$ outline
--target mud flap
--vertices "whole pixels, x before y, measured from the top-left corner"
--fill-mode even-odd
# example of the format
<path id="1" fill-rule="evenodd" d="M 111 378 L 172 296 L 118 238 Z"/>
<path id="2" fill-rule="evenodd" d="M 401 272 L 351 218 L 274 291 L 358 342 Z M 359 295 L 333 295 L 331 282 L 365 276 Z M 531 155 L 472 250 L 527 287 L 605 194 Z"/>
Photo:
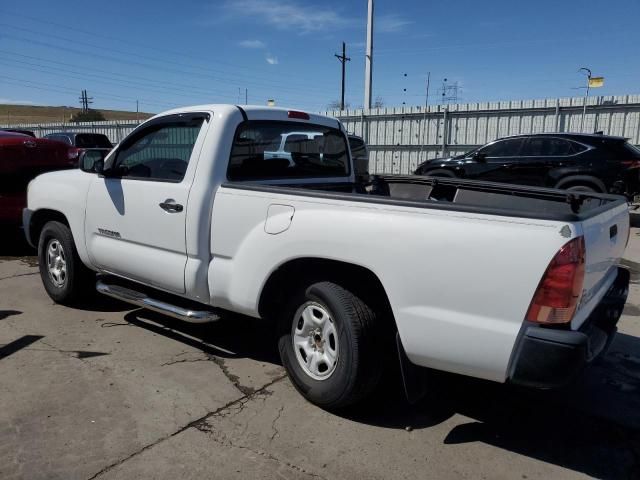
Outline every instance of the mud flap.
<path id="1" fill-rule="evenodd" d="M 408 402 L 413 405 L 420 401 L 427 394 L 427 380 L 426 369 L 414 365 L 408 358 L 404 349 L 398 331 L 396 334 L 396 341 L 399 358 L 400 368 L 405 394 Z"/>

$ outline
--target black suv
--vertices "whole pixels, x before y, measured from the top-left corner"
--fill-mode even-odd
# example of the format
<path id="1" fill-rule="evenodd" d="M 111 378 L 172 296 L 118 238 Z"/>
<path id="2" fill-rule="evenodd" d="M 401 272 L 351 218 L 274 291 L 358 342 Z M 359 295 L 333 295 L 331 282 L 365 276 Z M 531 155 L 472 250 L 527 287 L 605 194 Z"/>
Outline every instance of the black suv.
<path id="1" fill-rule="evenodd" d="M 594 134 L 560 133 L 541 133 L 543 134 L 520 135 L 499 139 L 462 155 L 449 158 L 430 160 L 419 165 L 415 173 L 421 175 L 452 177 L 565 189 L 570 190 L 622 194 L 631 199 L 640 192 L 640 150 L 628 143 L 626 138 Z"/>

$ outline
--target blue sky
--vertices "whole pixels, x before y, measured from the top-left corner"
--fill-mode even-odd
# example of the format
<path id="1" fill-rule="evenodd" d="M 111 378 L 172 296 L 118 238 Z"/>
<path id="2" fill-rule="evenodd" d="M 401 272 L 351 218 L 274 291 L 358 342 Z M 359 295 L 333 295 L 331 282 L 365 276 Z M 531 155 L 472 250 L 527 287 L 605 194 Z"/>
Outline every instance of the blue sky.
<path id="1" fill-rule="evenodd" d="M 244 103 L 244 90 L 248 89 L 249 103 L 263 104 L 272 97 L 277 104 L 319 111 L 340 96 L 340 64 L 333 54 L 339 52 L 342 40 L 347 42 L 347 100 L 353 108 L 363 104 L 366 0 L 351 1 L 269 0 L 239 0 L 123 1 L 97 2 L 32 0 L 27 11 L 6 0 L 0 2 L 0 103 L 30 103 L 48 105 L 76 105 L 82 87 L 95 99 L 94 107 L 134 110 L 137 98 L 142 111 L 158 112 L 179 105 L 222 102 Z M 431 72 L 430 103 L 438 103 L 443 78 L 459 83 L 460 102 L 577 96 L 586 79 L 577 70 L 583 66 L 606 78 L 604 87 L 593 92 L 600 95 L 640 94 L 640 0 L 487 1 L 377 0 L 374 45 L 374 96 L 380 96 L 387 106 L 424 104 L 426 72 Z"/>

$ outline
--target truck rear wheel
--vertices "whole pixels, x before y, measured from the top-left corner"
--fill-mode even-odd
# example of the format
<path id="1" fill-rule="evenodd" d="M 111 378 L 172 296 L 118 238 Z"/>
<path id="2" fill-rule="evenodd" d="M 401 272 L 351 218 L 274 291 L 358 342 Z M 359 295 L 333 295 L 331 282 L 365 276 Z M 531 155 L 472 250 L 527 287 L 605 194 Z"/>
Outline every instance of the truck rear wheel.
<path id="1" fill-rule="evenodd" d="M 381 344 L 376 315 L 372 309 L 353 293 L 334 283 L 324 281 L 312 284 L 295 294 L 284 311 L 280 321 L 279 351 L 284 366 L 294 386 L 306 399 L 319 406 L 329 409 L 341 408 L 359 401 L 372 391 L 379 382 L 382 370 L 376 362 Z"/>
<path id="2" fill-rule="evenodd" d="M 38 246 L 38 260 L 40 273 L 43 284 L 48 294 L 56 303 L 65 304 L 71 304 L 77 301 L 83 293 L 87 292 L 89 288 L 94 286 L 91 280 L 92 273 L 82 262 L 77 253 L 71 232 L 68 226 L 60 222 L 50 220 L 43 228 L 40 234 Z"/>

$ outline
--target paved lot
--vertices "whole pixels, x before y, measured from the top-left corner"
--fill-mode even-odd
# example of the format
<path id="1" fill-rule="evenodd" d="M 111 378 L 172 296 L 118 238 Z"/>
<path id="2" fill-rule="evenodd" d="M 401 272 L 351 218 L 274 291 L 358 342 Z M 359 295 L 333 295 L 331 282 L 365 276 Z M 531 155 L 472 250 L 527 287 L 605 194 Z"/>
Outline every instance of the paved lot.
<path id="1" fill-rule="evenodd" d="M 582 478 L 589 476 L 611 479 L 640 477 L 640 229 L 635 228 L 625 262 L 633 271 L 632 293 L 617 338 L 608 356 L 576 385 L 558 392 L 534 392 L 444 374 L 432 384 L 437 396 L 415 408 L 404 405 L 396 384 L 388 383 L 370 403 L 338 415 L 327 413 L 305 402 L 292 388 L 279 364 L 272 335 L 256 320 L 231 316 L 210 327 L 186 325 L 106 299 L 91 302 L 77 310 L 54 305 L 43 291 L 32 254 L 16 240 L 0 247 L 0 285 L 0 479 L 122 479 L 283 478 L 287 479 L 336 478 L 496 478 L 515 479 Z"/>

